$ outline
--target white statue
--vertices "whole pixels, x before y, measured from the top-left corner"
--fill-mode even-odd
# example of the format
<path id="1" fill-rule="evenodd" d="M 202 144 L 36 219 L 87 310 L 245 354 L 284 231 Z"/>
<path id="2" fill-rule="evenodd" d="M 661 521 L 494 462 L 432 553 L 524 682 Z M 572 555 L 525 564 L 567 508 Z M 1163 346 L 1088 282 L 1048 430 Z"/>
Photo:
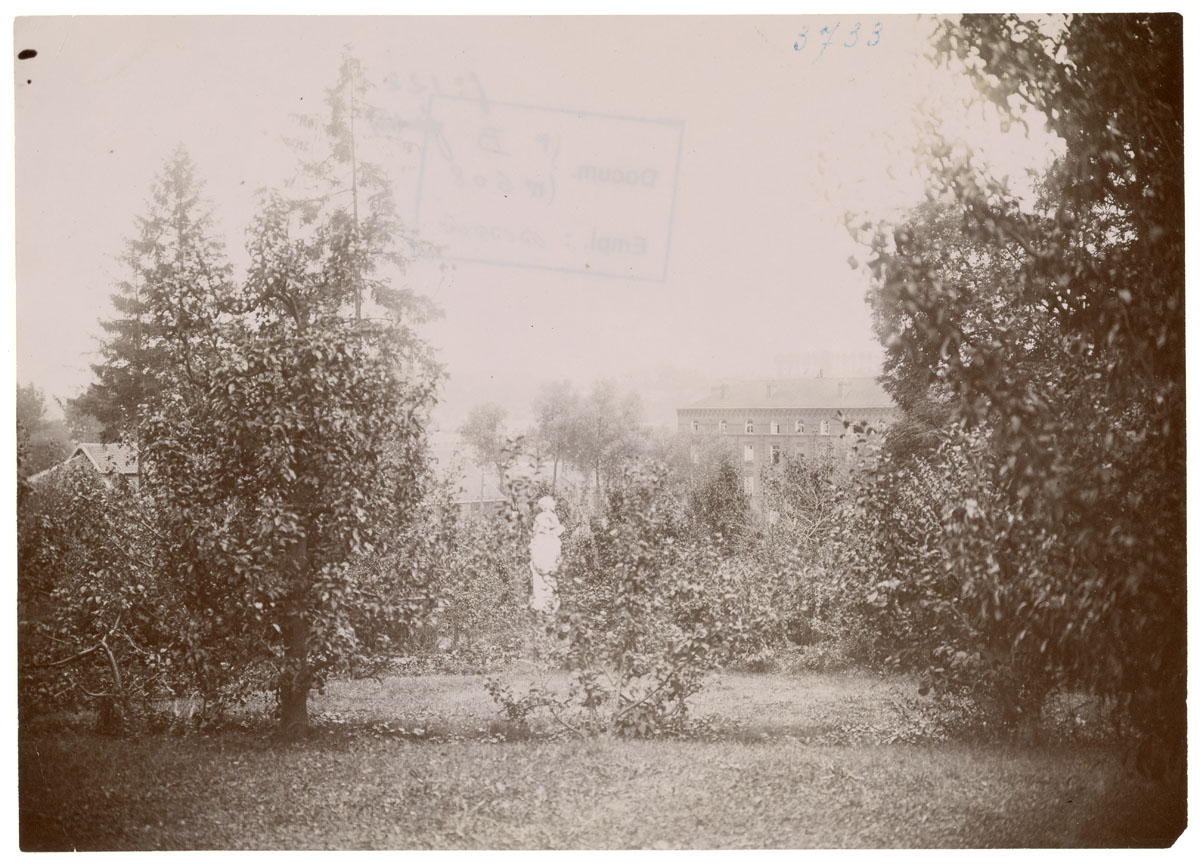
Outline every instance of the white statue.
<path id="1" fill-rule="evenodd" d="M 534 521 L 534 532 L 530 547 L 531 559 L 530 563 L 532 590 L 530 605 L 535 611 L 553 613 L 559 608 L 559 600 L 556 593 L 557 583 L 554 576 L 559 566 L 561 554 L 561 543 L 560 536 L 564 530 L 554 511 L 555 505 L 554 499 L 546 495 L 537 502 L 539 512 Z"/>

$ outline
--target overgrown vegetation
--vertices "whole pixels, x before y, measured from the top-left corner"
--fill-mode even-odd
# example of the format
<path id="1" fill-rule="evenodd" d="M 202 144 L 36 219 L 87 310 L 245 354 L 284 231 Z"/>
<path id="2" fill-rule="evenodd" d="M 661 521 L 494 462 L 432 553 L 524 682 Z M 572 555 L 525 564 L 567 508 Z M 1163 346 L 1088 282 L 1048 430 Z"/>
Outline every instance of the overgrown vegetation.
<path id="1" fill-rule="evenodd" d="M 125 255 L 133 275 L 113 298 L 120 318 L 109 322 L 96 382 L 73 407 L 103 421 L 106 435 L 137 446 L 141 487 L 130 511 L 154 515 L 130 524 L 118 506 L 100 500 L 88 515 L 91 537 L 82 540 L 42 496 L 35 519 L 57 520 L 74 545 L 100 544 L 80 552 L 83 572 L 56 572 L 43 591 L 77 590 L 101 609 L 60 621 L 61 655 L 47 662 L 65 668 L 78 642 L 93 639 L 104 651 L 131 621 L 145 589 L 162 602 L 155 612 L 165 629 L 132 650 L 169 659 L 210 702 L 264 686 L 276 694 L 281 729 L 291 736 L 305 733 L 308 695 L 331 675 L 356 672 L 387 658 L 393 637 L 432 607 L 430 563 L 440 561 L 446 541 L 430 501 L 424 430 L 439 370 L 413 328 L 430 310 L 419 297 L 390 283 L 402 264 L 399 229 L 383 172 L 358 157 L 356 124 L 368 116 L 367 85 L 355 58 L 346 55 L 323 117 L 302 124 L 316 133 L 301 154 L 300 176 L 286 189 L 265 192 L 248 234 L 249 269 L 239 281 L 224 258 L 193 162 L 181 148 L 173 154 L 153 184 L 149 206 Z M 31 559 L 57 559 L 54 532 L 47 526 Z M 56 503 L 76 512 L 92 500 L 67 496 Z M 89 558 L 114 551 L 97 568 Z M 78 692 L 98 692 L 77 682 Z"/>
<path id="2" fill-rule="evenodd" d="M 728 472 L 719 469 L 690 496 L 704 506 L 688 511 L 669 483 L 665 467 L 654 463 L 630 463 L 618 476 L 610 476 L 604 508 L 576 527 L 566 544 L 559 581 L 564 606 L 546 625 L 548 665 L 570 671 L 570 682 L 564 694 L 539 687 L 517 696 L 497 679 L 488 686 L 510 717 L 521 720 L 543 709 L 565 728 L 577 733 L 602 731 L 641 737 L 682 731 L 687 725 L 689 697 L 699 691 L 707 674 L 721 665 L 750 654 L 756 639 L 766 632 L 771 615 L 755 569 L 746 558 L 730 554 L 748 524 L 741 490 L 729 488 Z"/>
<path id="3" fill-rule="evenodd" d="M 874 240 L 872 300 L 879 337 L 889 352 L 885 382 L 902 409 L 921 423 L 865 488 L 857 525 L 873 542 L 852 556 L 899 659 L 926 668 L 931 684 L 990 692 L 1010 714 L 1036 713 L 1045 694 L 1055 687 L 1082 687 L 1118 706 L 1142 736 L 1138 762 L 1150 771 L 1181 763 L 1185 733 L 1185 546 L 1181 17 L 1176 15 L 1070 16 L 1049 24 L 1008 16 L 971 16 L 941 25 L 938 49 L 943 61 L 970 75 L 1004 123 L 1040 122 L 1062 139 L 1064 152 L 1041 179 L 1040 195 L 1032 209 L 975 164 L 970 154 L 930 130 L 928 204 Z"/>
<path id="4" fill-rule="evenodd" d="M 535 453 L 507 442 L 499 406 L 475 412 L 461 432 L 510 493 L 506 513 L 465 518 L 429 470 L 424 432 L 438 369 L 413 327 L 430 310 L 412 293 L 391 287 L 401 234 L 379 174 L 355 163 L 352 118 L 367 110 L 361 70 L 347 57 L 324 120 L 308 122 L 330 152 L 312 163 L 306 194 L 267 194 L 249 233 L 250 271 L 236 280 L 213 239 L 194 166 L 181 150 L 166 163 L 127 254 L 134 278 L 120 286 L 97 383 L 71 410 L 99 417 L 108 436 L 137 444 L 144 466 L 137 490 L 68 469 L 18 492 L 20 712 L 93 707 L 104 732 L 128 731 L 165 699 L 197 699 L 204 722 L 259 692 L 272 693 L 284 732 L 306 731 L 310 693 L 336 678 L 382 677 L 400 668 L 494 673 L 487 688 L 513 729 L 540 718 L 566 733 L 648 738 L 706 731 L 694 723 L 694 700 L 713 671 L 858 668 L 919 677 L 919 693 L 895 702 L 906 724 L 883 744 L 1038 730 L 1056 700 L 1082 693 L 1097 712 L 1092 728 L 1127 727 L 1148 773 L 1180 766 L 1185 735 L 1184 420 L 1179 17 L 1070 17 L 1052 31 L 1007 15 L 944 24 L 938 50 L 978 81 L 1006 123 L 1042 119 L 1066 144 L 1029 206 L 931 130 L 929 202 L 873 238 L 871 305 L 888 360 L 884 381 L 904 416 L 884 437 L 864 429 L 860 459 L 783 457 L 762 471 L 763 512 L 748 506 L 739 463 L 718 449 L 682 459 L 686 439 L 654 440 L 637 429 L 637 402 L 603 382 L 584 397 L 562 382 L 539 394 Z M 565 532 L 557 614 L 539 617 L 529 610 L 530 503 L 551 492 Z M 49 458 L 41 393 L 18 389 L 18 473 L 28 475 Z M 521 660 L 544 676 L 533 686 L 504 677 Z M 551 478 L 513 468 L 523 458 L 553 461 Z M 588 491 L 560 482 L 560 463 L 586 475 Z M 838 730 L 849 744 L 865 731 L 849 722 Z M 350 200 L 332 196 L 350 173 Z"/>
<path id="5" fill-rule="evenodd" d="M 74 467 L 61 471 L 21 495 L 18 505 L 18 611 L 19 712 L 27 720 L 35 710 L 76 710 L 85 706 L 95 707 L 98 729 L 107 733 L 125 732 L 132 714 L 143 714 L 153 700 L 174 694 L 190 694 L 192 679 L 179 647 L 184 623 L 183 610 L 170 584 L 159 577 L 155 514 L 131 488 L 109 488 L 90 468 Z"/>

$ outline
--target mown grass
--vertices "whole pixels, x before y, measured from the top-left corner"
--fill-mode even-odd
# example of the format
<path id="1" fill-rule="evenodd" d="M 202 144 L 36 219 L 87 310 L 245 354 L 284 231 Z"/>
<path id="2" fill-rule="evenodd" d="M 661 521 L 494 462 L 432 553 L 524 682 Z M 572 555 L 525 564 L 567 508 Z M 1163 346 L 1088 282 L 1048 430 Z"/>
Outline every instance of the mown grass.
<path id="1" fill-rule="evenodd" d="M 49 725 L 24 729 L 19 743 L 21 844 L 24 849 L 705 848 L 984 847 L 1151 846 L 1169 843 L 1184 825 L 1184 796 L 1126 772 L 1114 745 L 977 743 L 878 744 L 895 720 L 889 701 L 908 692 L 909 682 L 850 675 L 772 676 L 728 675 L 714 681 L 695 700 L 694 714 L 709 723 L 710 734 L 691 740 L 574 739 L 533 735 L 502 721 L 477 677 L 429 676 L 334 684 L 313 703 L 316 733 L 302 744 L 282 745 L 260 730 L 229 729 L 218 733 L 109 739 Z"/>

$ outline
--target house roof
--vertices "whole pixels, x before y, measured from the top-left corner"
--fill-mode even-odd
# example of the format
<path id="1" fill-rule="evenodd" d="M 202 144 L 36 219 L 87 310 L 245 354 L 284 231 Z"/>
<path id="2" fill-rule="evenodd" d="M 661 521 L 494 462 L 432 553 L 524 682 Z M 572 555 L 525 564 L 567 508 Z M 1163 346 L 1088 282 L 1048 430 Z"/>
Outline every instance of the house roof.
<path id="1" fill-rule="evenodd" d="M 753 410 L 779 408 L 805 409 L 810 408 L 844 409 L 851 408 L 893 408 L 895 403 L 875 378 L 865 377 L 844 378 L 821 378 L 740 380 L 727 381 L 717 386 L 704 398 L 679 410 L 714 409 L 742 409 Z"/>
<path id="2" fill-rule="evenodd" d="M 62 468 L 64 463 L 56 463 L 55 465 L 31 475 L 26 478 L 26 482 L 36 484 L 53 475 Z"/>
<path id="3" fill-rule="evenodd" d="M 67 459 L 26 478 L 27 482 L 38 483 L 52 476 L 65 467 L 76 465 L 89 465 L 97 472 L 103 475 L 116 474 L 126 476 L 138 474 L 137 451 L 132 445 L 116 444 L 83 443 L 78 445 Z"/>
<path id="4" fill-rule="evenodd" d="M 71 461 L 82 454 L 95 468 L 99 473 L 129 475 L 138 474 L 138 458 L 136 448 L 131 445 L 119 444 L 80 443 L 68 461 Z"/>

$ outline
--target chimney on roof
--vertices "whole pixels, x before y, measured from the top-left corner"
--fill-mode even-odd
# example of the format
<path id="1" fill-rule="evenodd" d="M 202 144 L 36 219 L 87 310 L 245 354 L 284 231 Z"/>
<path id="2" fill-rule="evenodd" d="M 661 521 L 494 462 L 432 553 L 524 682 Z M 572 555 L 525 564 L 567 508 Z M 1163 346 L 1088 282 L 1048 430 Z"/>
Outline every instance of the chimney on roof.
<path id="1" fill-rule="evenodd" d="M 726 398 L 726 386 L 723 382 L 719 387 L 719 398 L 723 400 Z"/>
<path id="2" fill-rule="evenodd" d="M 766 382 L 766 393 L 767 397 L 771 397 L 773 390 L 773 386 L 772 382 Z"/>
<path id="3" fill-rule="evenodd" d="M 840 400 L 844 398 L 847 386 L 847 382 L 843 381 L 838 381 L 837 388 L 838 386 L 838 399 Z"/>
<path id="4" fill-rule="evenodd" d="M 819 379 L 823 378 L 823 367 L 819 368 L 816 377 Z"/>

